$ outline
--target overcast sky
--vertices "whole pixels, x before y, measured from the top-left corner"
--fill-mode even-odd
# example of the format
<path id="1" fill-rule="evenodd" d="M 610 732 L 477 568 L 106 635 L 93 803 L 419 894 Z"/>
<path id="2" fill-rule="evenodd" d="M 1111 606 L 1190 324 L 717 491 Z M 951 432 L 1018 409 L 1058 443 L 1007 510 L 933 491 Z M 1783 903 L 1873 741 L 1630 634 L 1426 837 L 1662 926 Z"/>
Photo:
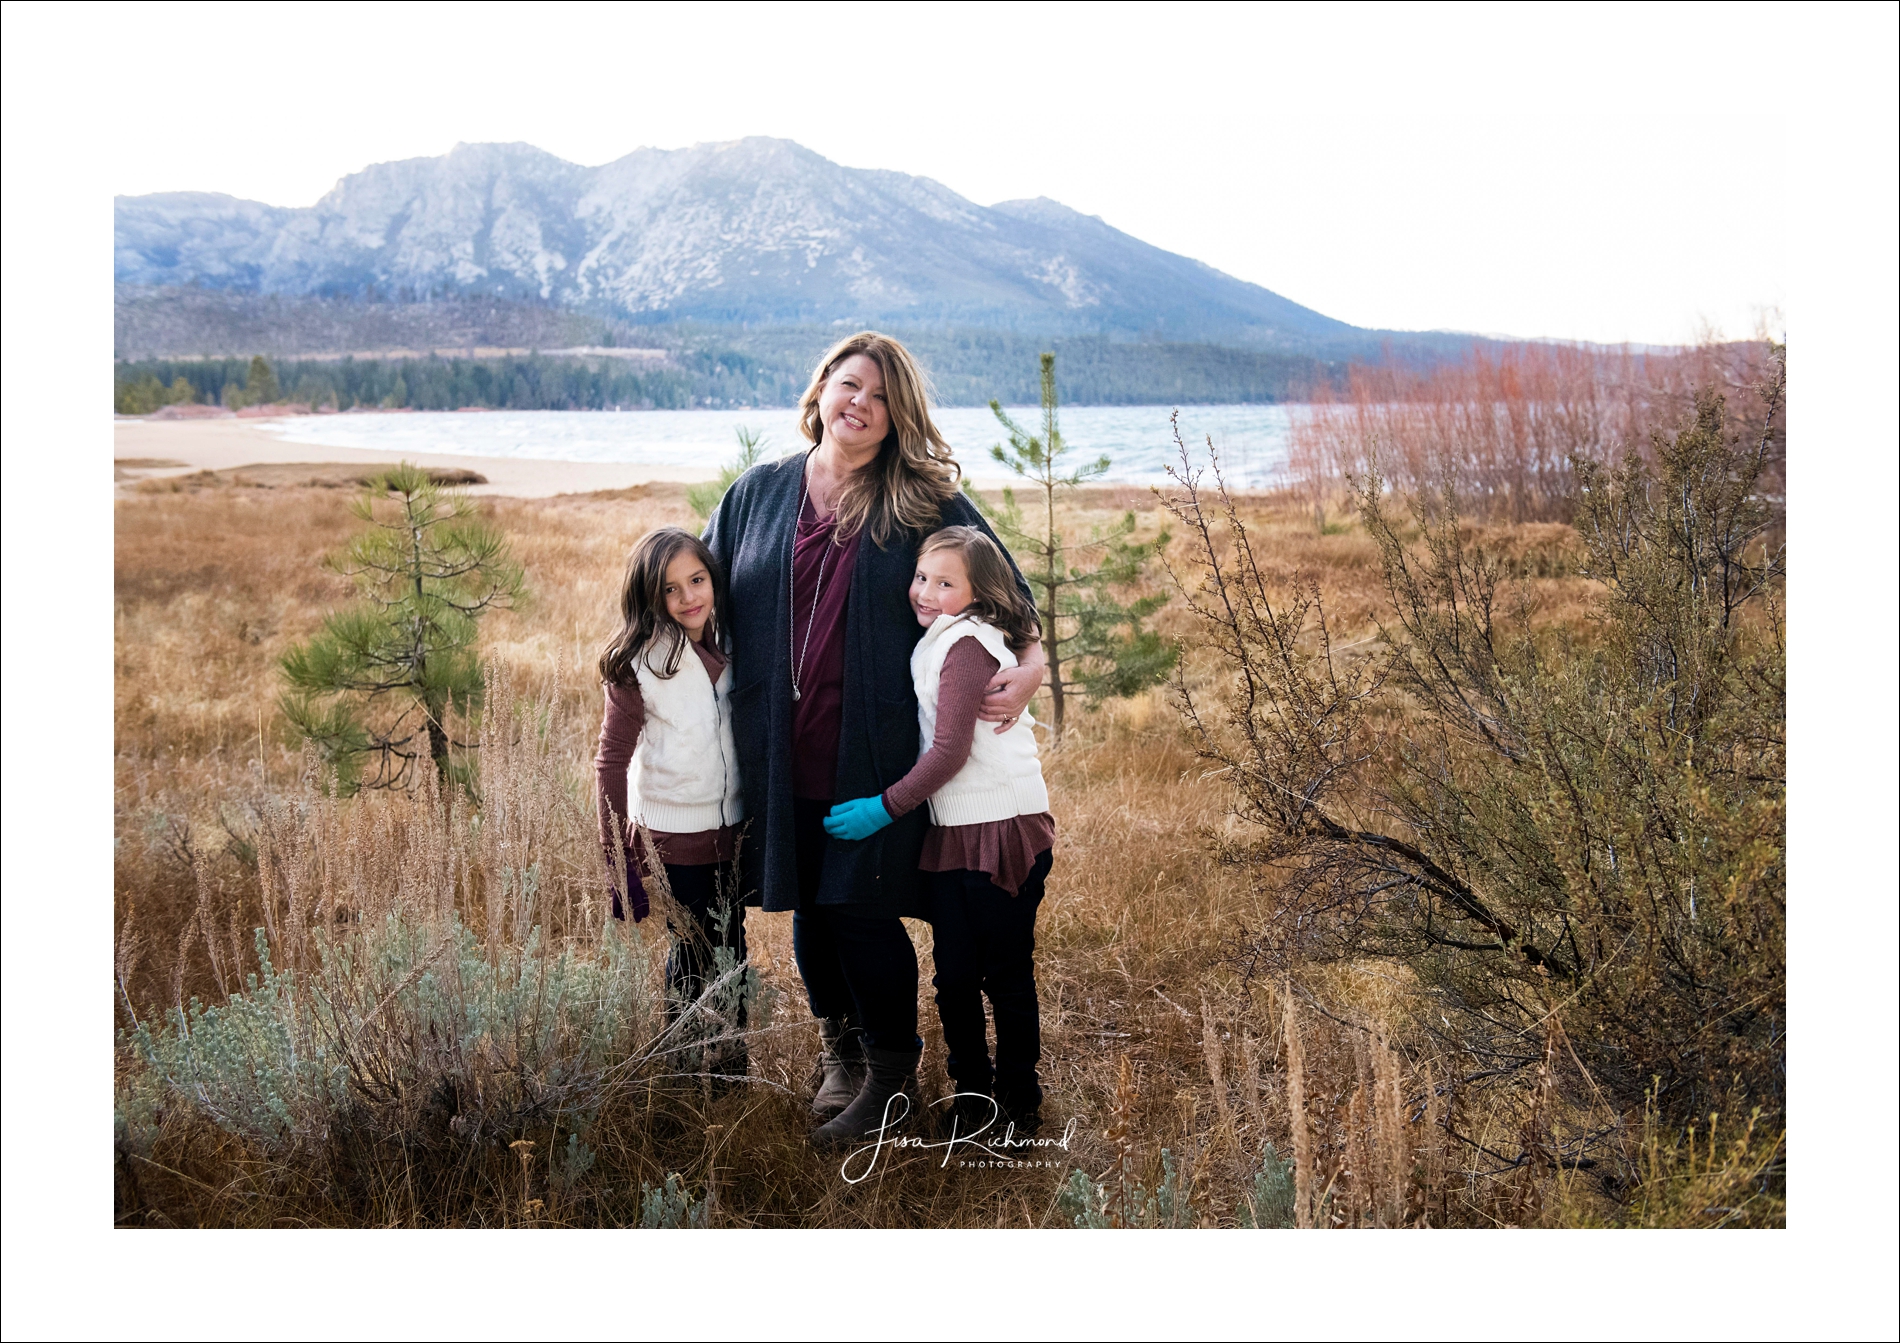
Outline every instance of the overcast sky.
<path id="1" fill-rule="evenodd" d="M 129 7 L 93 41 L 120 135 L 101 150 L 110 191 L 215 190 L 283 205 L 310 205 L 341 176 L 377 161 L 443 153 L 458 141 L 526 141 L 580 164 L 599 164 L 642 146 L 675 147 L 754 134 L 788 137 L 846 165 L 926 175 L 981 203 L 1042 194 L 1355 325 L 1619 341 L 1678 342 L 1707 325 L 1742 336 L 1783 304 L 1785 245 L 1771 11 L 1747 8 L 1567 7 L 818 6 L 769 8 L 664 6 L 224 7 Z"/>

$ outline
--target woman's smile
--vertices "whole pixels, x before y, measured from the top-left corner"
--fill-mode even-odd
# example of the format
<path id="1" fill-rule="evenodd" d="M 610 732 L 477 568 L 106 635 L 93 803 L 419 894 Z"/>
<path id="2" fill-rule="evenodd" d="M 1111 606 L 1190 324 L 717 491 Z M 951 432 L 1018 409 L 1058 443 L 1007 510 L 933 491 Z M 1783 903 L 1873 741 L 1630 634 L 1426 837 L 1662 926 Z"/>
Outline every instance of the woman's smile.
<path id="1" fill-rule="evenodd" d="M 833 371 L 820 396 L 821 419 L 827 440 L 851 454 L 875 454 L 889 432 L 891 423 L 882 371 L 876 361 L 860 354 L 841 361 Z"/>

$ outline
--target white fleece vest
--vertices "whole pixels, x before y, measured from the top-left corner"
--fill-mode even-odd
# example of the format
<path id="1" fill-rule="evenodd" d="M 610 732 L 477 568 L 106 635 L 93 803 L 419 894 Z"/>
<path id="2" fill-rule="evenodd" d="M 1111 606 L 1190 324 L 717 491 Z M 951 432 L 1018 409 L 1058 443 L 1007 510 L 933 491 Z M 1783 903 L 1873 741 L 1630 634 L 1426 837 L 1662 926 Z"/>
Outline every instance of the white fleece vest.
<path id="1" fill-rule="evenodd" d="M 635 750 L 629 780 L 631 814 L 656 832 L 691 833 L 712 830 L 744 819 L 731 716 L 732 669 L 729 663 L 714 684 L 697 654 L 686 648 L 674 676 L 663 679 L 652 672 L 644 655 L 635 661 L 635 671 L 645 710 L 645 723 Z"/>
<path id="2" fill-rule="evenodd" d="M 974 725 L 973 749 L 967 763 L 928 801 L 932 823 L 941 827 L 977 824 L 1048 812 L 1050 802 L 1038 762 L 1032 717 L 1026 712 L 1006 731 L 998 735 L 991 723 L 980 720 Z M 913 650 L 911 666 L 919 711 L 922 748 L 928 751 L 934 739 L 942 668 L 950 649 L 963 638 L 975 638 L 1006 668 L 1018 665 L 1001 631 L 977 617 L 940 615 Z"/>

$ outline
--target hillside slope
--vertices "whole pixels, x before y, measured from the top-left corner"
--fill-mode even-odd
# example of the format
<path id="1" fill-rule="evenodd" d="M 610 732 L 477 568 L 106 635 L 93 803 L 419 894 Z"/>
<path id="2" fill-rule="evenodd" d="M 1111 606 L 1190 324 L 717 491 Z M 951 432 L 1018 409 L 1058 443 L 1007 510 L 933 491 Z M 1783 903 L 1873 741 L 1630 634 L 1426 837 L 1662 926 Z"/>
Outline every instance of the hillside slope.
<path id="1" fill-rule="evenodd" d="M 642 149 L 598 168 L 579 167 L 526 144 L 459 145 L 447 155 L 374 165 L 344 178 L 311 208 L 286 209 L 209 193 L 168 193 L 115 200 L 115 277 L 120 286 L 194 286 L 259 295 L 416 300 L 485 297 L 571 308 L 643 323 L 944 323 L 1037 332 L 1089 332 L 1286 347 L 1353 341 L 1369 334 L 1191 259 L 1165 251 L 1045 198 L 983 207 L 924 177 L 844 167 L 786 140 L 755 137 L 676 150 Z"/>

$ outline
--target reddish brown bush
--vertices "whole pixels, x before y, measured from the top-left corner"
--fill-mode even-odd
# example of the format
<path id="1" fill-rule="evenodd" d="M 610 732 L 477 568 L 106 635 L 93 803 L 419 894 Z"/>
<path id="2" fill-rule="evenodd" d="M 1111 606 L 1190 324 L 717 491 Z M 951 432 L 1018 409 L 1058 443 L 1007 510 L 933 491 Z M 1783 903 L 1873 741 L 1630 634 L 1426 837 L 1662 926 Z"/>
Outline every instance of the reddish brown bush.
<path id="1" fill-rule="evenodd" d="M 1575 483 L 1570 465 L 1573 455 L 1612 464 L 1631 451 L 1646 451 L 1652 431 L 1691 416 L 1698 387 L 1724 392 L 1741 439 L 1759 438 L 1768 411 L 1757 389 L 1767 377 L 1771 347 L 1759 342 L 1705 344 L 1675 353 L 1538 343 L 1475 349 L 1465 361 L 1423 370 L 1395 365 L 1351 366 L 1340 385 L 1322 385 L 1294 415 L 1290 447 L 1290 472 L 1314 503 L 1323 504 L 1345 493 L 1348 478 L 1363 479 L 1373 466 L 1396 492 L 1416 495 L 1454 486 L 1467 513 L 1513 521 L 1566 520 Z M 1763 484 L 1778 499 L 1782 477 L 1782 437 L 1777 426 Z"/>

